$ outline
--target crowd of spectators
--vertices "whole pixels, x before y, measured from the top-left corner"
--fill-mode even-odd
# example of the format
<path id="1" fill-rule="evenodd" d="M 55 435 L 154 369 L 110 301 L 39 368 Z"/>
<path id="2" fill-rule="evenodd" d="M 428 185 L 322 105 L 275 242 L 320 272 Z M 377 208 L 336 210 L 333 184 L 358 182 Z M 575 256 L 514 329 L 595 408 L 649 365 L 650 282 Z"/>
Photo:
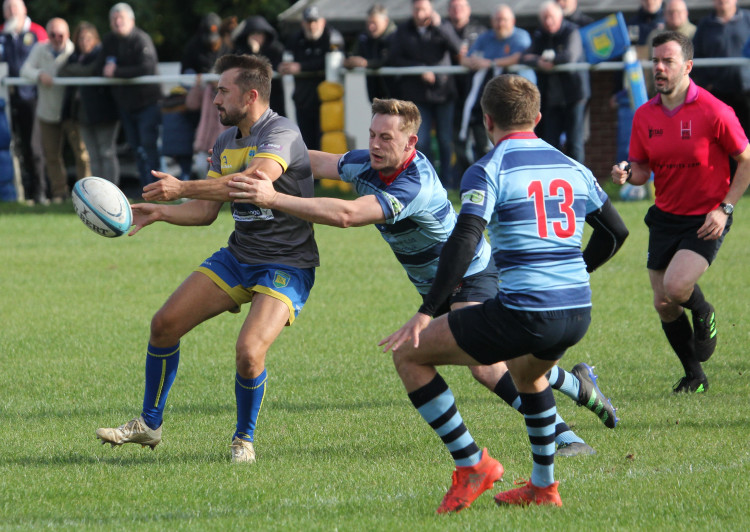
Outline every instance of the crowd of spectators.
<path id="1" fill-rule="evenodd" d="M 101 40 L 96 27 L 81 21 L 70 39 L 66 20 L 51 18 L 46 29 L 29 19 L 23 0 L 3 0 L 4 25 L 0 26 L 0 62 L 7 62 L 9 77 L 25 77 L 37 84 L 9 87 L 12 131 L 26 203 L 63 202 L 70 194 L 63 159 L 63 139 L 71 144 L 77 179 L 92 172 L 119 184 L 118 137 L 123 136 L 137 164 L 139 180 L 143 186 L 154 180 L 151 169 L 161 169 L 165 155 L 179 164 L 181 179 L 204 178 L 206 153 L 222 128 L 214 107 L 215 85 L 202 79 L 220 56 L 229 53 L 265 55 L 280 75 L 294 76 L 293 110 L 286 108 L 281 76 L 274 79 L 270 108 L 283 115 L 293 112 L 308 148 L 319 149 L 321 140 L 318 85 L 324 78 L 326 53 L 336 50 L 345 52 L 344 67 L 377 69 L 383 66 L 421 66 L 464 65 L 470 72 L 453 76 L 437 72 L 389 77 L 367 73 L 367 87 L 369 98 L 395 97 L 415 102 L 422 116 L 418 148 L 434 163 L 446 188 L 456 188 L 464 169 L 490 149 L 476 98 L 485 83 L 510 66 L 540 87 L 543 118 L 536 131 L 539 136 L 574 159 L 584 163 L 591 89 L 587 70 L 561 71 L 553 67 L 567 63 L 585 62 L 579 28 L 595 20 L 581 11 L 576 0 L 549 0 L 540 4 L 536 28 L 518 28 L 512 7 L 499 3 L 487 28 L 472 17 L 470 0 L 451 0 L 443 17 L 430 0 L 411 0 L 411 17 L 399 24 L 393 23 L 385 6 L 375 3 L 368 10 L 364 30 L 347 41 L 314 4 L 304 10 L 299 29 L 284 40 L 272 23 L 257 14 L 243 20 L 207 13 L 185 46 L 180 72 L 197 74 L 196 83 L 163 95 L 159 84 L 62 86 L 52 83 L 55 76 L 100 76 L 125 79 L 157 73 L 159 59 L 152 38 L 136 25 L 136 15 L 126 2 L 115 3 L 109 11 L 110 28 Z M 643 60 L 648 58 L 650 40 L 664 28 L 680 31 L 693 39 L 696 57 L 750 57 L 750 11 L 737 8 L 737 0 L 714 0 L 714 12 L 693 24 L 684 0 L 640 0 L 640 9 L 627 20 L 629 38 Z M 750 128 L 750 66 L 695 68 L 695 81 L 733 107 L 746 131 Z M 621 73 L 616 73 L 611 105 L 618 111 L 617 160 L 627 153 L 633 111 L 623 87 Z"/>

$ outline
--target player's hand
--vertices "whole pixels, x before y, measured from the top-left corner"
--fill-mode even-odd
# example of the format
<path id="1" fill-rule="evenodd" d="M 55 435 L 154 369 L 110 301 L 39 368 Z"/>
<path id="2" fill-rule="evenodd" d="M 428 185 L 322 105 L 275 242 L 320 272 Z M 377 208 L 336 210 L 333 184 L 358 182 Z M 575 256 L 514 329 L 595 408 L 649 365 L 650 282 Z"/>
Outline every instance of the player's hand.
<path id="1" fill-rule="evenodd" d="M 131 205 L 131 209 L 133 214 L 133 226 L 127 236 L 133 236 L 141 229 L 151 224 L 160 219 L 159 212 L 160 206 L 158 205 L 146 203 L 139 203 Z"/>
<path id="2" fill-rule="evenodd" d="M 427 72 L 423 72 L 421 76 L 423 81 L 427 84 L 430 85 L 434 85 L 436 81 L 436 76 L 434 72 L 428 71 Z"/>
<path id="3" fill-rule="evenodd" d="M 384 353 L 391 349 L 396 350 L 402 345 L 410 339 L 413 339 L 413 347 L 416 349 L 419 345 L 419 334 L 428 326 L 432 319 L 431 317 L 425 314 L 418 312 L 398 330 L 380 341 L 378 345 L 383 347 Z"/>
<path id="4" fill-rule="evenodd" d="M 628 178 L 629 173 L 627 169 L 628 165 L 627 161 L 623 161 L 613 166 L 611 172 L 611 176 L 613 183 L 620 185 L 625 184 Z"/>
<path id="5" fill-rule="evenodd" d="M 227 184 L 237 190 L 229 193 L 229 195 L 236 203 L 251 203 L 257 206 L 265 208 L 273 208 L 277 193 L 273 186 L 273 182 L 267 174 L 260 170 L 255 170 L 252 175 L 236 174 Z"/>
<path id="6" fill-rule="evenodd" d="M 703 225 L 697 230 L 697 236 L 702 239 L 709 240 L 716 240 L 721 237 L 724 231 L 726 223 L 729 216 L 719 209 L 716 209 L 711 211 L 707 214 Z"/>
<path id="7" fill-rule="evenodd" d="M 159 180 L 149 184 L 144 187 L 142 196 L 145 201 L 173 201 L 181 198 L 183 182 L 172 175 L 152 169 L 151 174 Z"/>

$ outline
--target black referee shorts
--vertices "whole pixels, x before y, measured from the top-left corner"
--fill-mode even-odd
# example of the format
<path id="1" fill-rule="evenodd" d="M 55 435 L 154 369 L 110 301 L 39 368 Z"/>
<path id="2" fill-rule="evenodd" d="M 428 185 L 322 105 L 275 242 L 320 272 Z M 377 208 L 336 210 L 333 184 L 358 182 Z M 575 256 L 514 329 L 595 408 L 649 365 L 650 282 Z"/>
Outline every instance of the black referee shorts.
<path id="1" fill-rule="evenodd" d="M 714 261 L 726 235 L 730 229 L 733 219 L 731 214 L 727 221 L 724 231 L 720 238 L 716 240 L 707 240 L 697 237 L 697 231 L 705 221 L 706 215 L 676 215 L 659 210 L 655 205 L 650 207 L 644 219 L 649 231 L 649 237 L 647 263 L 647 268 L 653 270 L 663 270 L 667 268 L 672 258 L 678 250 L 688 249 L 704 257 L 709 265 Z"/>
<path id="2" fill-rule="evenodd" d="M 480 304 L 451 311 L 447 317 L 451 331 L 458 345 L 466 352 L 482 364 L 488 365 L 522 356 L 530 353 L 541 359 L 548 360 L 559 360 L 568 348 L 574 345 L 583 338 L 589 326 L 591 319 L 590 307 L 564 310 L 532 312 L 510 309 L 504 306 L 497 296 Z"/>

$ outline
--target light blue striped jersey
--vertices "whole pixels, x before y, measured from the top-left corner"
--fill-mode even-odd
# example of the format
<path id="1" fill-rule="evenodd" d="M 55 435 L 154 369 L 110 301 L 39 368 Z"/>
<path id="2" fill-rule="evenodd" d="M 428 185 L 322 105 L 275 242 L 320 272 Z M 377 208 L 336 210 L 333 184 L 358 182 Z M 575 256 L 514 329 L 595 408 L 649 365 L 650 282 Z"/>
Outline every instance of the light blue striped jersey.
<path id="1" fill-rule="evenodd" d="M 399 174 L 391 181 L 392 177 L 384 181 L 377 170 L 371 168 L 369 150 L 353 150 L 343 155 L 338 162 L 338 170 L 342 180 L 351 183 L 359 196 L 374 195 L 382 207 L 386 221 L 384 224 L 375 224 L 384 239 L 388 243 L 420 294 L 427 294 L 436 274 L 439 256 L 443 246 L 455 226 L 457 215 L 433 167 L 422 153 L 415 151 L 413 158 L 406 163 Z M 491 258 L 491 250 L 486 240 L 482 238 L 475 251 L 474 257 L 466 275 L 478 273 L 486 268 Z"/>
<path id="2" fill-rule="evenodd" d="M 466 171 L 461 184 L 462 212 L 477 215 L 487 220 L 493 256 L 499 272 L 500 292 L 498 296 L 506 307 L 531 311 L 554 310 L 591 306 L 591 293 L 581 247 L 585 216 L 601 207 L 608 198 L 589 170 L 531 133 L 515 133 L 504 138 L 485 156 Z"/>

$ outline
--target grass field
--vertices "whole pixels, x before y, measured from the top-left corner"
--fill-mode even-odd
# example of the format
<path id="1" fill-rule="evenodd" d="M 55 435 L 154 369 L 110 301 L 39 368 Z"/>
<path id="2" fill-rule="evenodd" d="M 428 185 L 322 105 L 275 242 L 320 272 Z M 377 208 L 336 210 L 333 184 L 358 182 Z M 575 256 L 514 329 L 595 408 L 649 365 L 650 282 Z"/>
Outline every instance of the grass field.
<path id="1" fill-rule="evenodd" d="M 168 402 L 162 444 L 153 451 L 132 446 L 114 449 L 97 444 L 95 428 L 119 425 L 140 413 L 145 353 L 150 318 L 168 295 L 208 254 L 224 244 L 232 226 L 228 213 L 209 228 L 179 228 L 158 223 L 132 238 L 104 239 L 86 229 L 67 205 L 42 210 L 0 204 L 0 530 L 384 530 L 750 530 L 750 380 L 747 269 L 750 258 L 750 228 L 744 201 L 717 261 L 700 283 L 717 310 L 719 348 L 706 367 L 711 389 L 703 396 L 672 396 L 670 389 L 682 372 L 664 337 L 652 306 L 645 266 L 646 232 L 641 220 L 649 203 L 617 204 L 632 233 L 619 255 L 593 275 L 594 321 L 585 339 L 561 360 L 567 370 L 580 360 L 596 366 L 603 390 L 612 397 L 621 421 L 616 430 L 608 430 L 591 413 L 556 393 L 560 414 L 598 453 L 593 456 L 557 460 L 556 473 L 564 503 L 562 508 L 497 508 L 488 492 L 459 515 L 437 516 L 434 512 L 450 482 L 452 463 L 442 444 L 409 404 L 389 358 L 375 344 L 415 312 L 419 298 L 374 228 L 316 228 L 322 263 L 310 300 L 294 325 L 283 333 L 268 355 L 269 385 L 256 436 L 259 463 L 249 467 L 229 464 L 229 439 L 234 429 L 234 341 L 244 315 L 221 315 L 183 338 L 180 370 Z M 465 368 L 442 368 L 471 433 L 505 465 L 506 476 L 493 493 L 530 474 L 530 451 L 522 417 L 473 381 Z"/>

